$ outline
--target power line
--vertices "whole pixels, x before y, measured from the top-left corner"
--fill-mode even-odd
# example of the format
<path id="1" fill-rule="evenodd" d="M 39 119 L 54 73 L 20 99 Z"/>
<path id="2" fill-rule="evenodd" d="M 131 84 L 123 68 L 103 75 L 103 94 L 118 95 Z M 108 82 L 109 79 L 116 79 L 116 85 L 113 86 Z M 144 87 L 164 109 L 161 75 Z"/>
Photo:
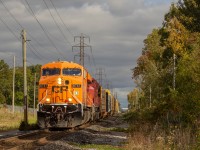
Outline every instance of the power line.
<path id="1" fill-rule="evenodd" d="M 79 56 L 80 60 L 79 59 L 80 66 L 81 64 L 84 68 L 84 62 L 85 52 L 84 54 L 85 47 L 89 47 L 92 51 L 92 47 L 91 46 L 84 43 L 84 39 L 86 38 L 89 39 L 89 43 L 90 41 L 90 37 L 88 36 L 86 36 L 81 33 L 81 35 L 79 36 L 75 36 L 74 38 L 74 42 L 78 37 L 80 39 L 80 43 L 73 46 L 72 45 L 72 50 L 73 52 L 73 48 L 78 47 L 80 48 L 80 51 L 78 55 L 76 56 Z"/>
<path id="2" fill-rule="evenodd" d="M 95 72 L 96 66 L 96 65 L 94 57 L 92 50 L 91 53 L 93 65 L 94 68 L 93 68 Z M 96 74 L 94 73 L 93 73 L 94 75 Z M 91 66 L 92 68 L 92 65 Z"/>
<path id="3" fill-rule="evenodd" d="M 103 87 L 103 82 L 105 79 L 104 78 L 106 77 L 105 73 L 105 69 L 103 68 L 98 68 L 97 70 L 96 68 L 96 72 L 95 76 L 100 85 Z"/>
<path id="4" fill-rule="evenodd" d="M 24 28 L 21 24 L 16 18 L 10 11 L 7 6 L 6 6 L 2 0 L 0 0 L 1 4 L 2 4 L 9 14 L 21 28 L 22 30 Z M 28 46 L 33 53 L 39 58 L 41 58 L 40 54 L 38 52 L 33 46 L 33 45 L 30 44 L 30 47 L 28 44 Z M 40 45 L 40 44 L 30 33 L 26 33 L 35 41 L 36 41 L 36 43 Z M 20 40 L 19 38 L 18 40 Z"/>
<path id="5" fill-rule="evenodd" d="M 6 53 L 3 54 L 10 56 L 8 57 L 12 57 L 11 59 L 14 57 L 13 56 L 14 54 L 17 59 L 18 66 L 22 65 L 22 61 L 20 60 L 22 60 L 22 56 L 21 55 L 19 56 L 15 55 L 15 53 L 12 54 Z M 35 64 L 31 63 L 28 59 L 26 62 L 32 65 L 33 65 Z M 11 60 L 10 60 L 9 61 L 8 65 L 9 64 L 12 64 L 12 62 L 10 63 Z M 7 62 L 8 60 L 8 59 L 4 57 L 4 58 Z"/>
<path id="6" fill-rule="evenodd" d="M 34 14 L 34 13 L 29 4 L 27 0 L 25 0 L 31 11 L 31 14 L 28 8 L 24 5 L 31 15 L 34 17 L 39 24 L 40 26 L 43 30 L 45 34 L 52 44 L 53 44 L 54 48 L 56 48 L 57 52 L 61 55 L 64 56 L 57 48 L 53 42 L 45 31 L 45 30 L 42 26 L 37 18 Z M 22 29 L 24 28 L 12 13 L 10 12 L 8 8 L 3 1 L 4 0 L 0 0 L 0 1 L 9 14 Z M 51 15 L 52 16 L 55 23 L 59 29 L 61 33 L 65 38 L 67 40 L 66 36 L 65 36 L 61 30 L 61 29 L 56 22 L 55 19 L 52 14 L 48 7 L 46 2 L 43 0 L 49 11 Z M 40 54 L 39 56 L 36 54 L 39 54 L 36 48 L 32 47 L 31 51 L 38 57 L 41 59 L 41 58 Z M 38 41 L 28 32 L 28 34 L 35 42 L 36 40 L 36 43 L 42 47 Z M 15 36 L 16 38 L 16 35 L 14 33 L 13 31 L 13 33 Z M 60 15 L 59 17 L 61 18 Z M 30 46 L 29 48 L 31 48 Z"/>
<path id="7" fill-rule="evenodd" d="M 92 58 L 95 69 L 96 68 L 96 64 L 94 56 L 92 50 L 91 52 Z"/>
<path id="8" fill-rule="evenodd" d="M 20 39 L 12 30 L 1 17 L 0 19 L 11 33 L 20 41 Z M 32 51 L 31 47 L 29 47 L 32 52 L 38 57 L 40 57 L 33 51 Z M 3 2 L 1 0 L 0 1 Z"/>
<path id="9" fill-rule="evenodd" d="M 21 28 L 22 29 L 23 29 L 22 25 L 21 25 L 11 12 L 9 10 L 2 0 L 0 0 L 0 1 L 9 14 L 15 21 Z"/>
<path id="10" fill-rule="evenodd" d="M 89 45 L 85 43 L 85 41 L 86 37 L 89 41 L 90 43 L 90 37 L 81 33 L 81 35 L 79 36 L 75 36 L 74 38 L 74 42 L 78 37 L 80 40 L 79 44 L 77 44 L 73 46 L 72 45 L 72 50 L 76 47 L 80 48 L 80 52 L 74 56 L 74 61 L 75 59 L 75 57 L 79 57 L 80 58 L 79 61 L 79 65 L 80 63 L 83 67 L 85 64 L 85 57 L 87 56 L 89 59 L 89 64 L 92 70 L 92 65 L 90 60 L 90 56 L 85 54 L 84 49 L 85 51 L 85 47 L 89 47 L 91 49 L 91 53 L 94 66 L 96 69 L 96 66 L 94 58 L 92 51 L 92 47 Z M 94 75 L 96 74 L 92 71 L 90 72 Z M 94 70 L 95 72 L 95 69 Z"/>
<path id="11" fill-rule="evenodd" d="M 25 4 L 25 1 L 24 3 L 25 0 L 20 0 L 26 9 L 29 13 L 30 15 L 31 13 L 31 12 Z"/>
<path id="12" fill-rule="evenodd" d="M 74 36 L 70 30 L 64 22 L 57 10 L 53 2 L 51 1 L 53 0 L 50 0 L 51 3 L 55 10 L 61 21 L 65 27 L 65 28 L 72 36 L 73 38 Z"/>
<path id="13" fill-rule="evenodd" d="M 12 30 L 2 18 L 0 16 L 0 21 L 4 24 L 11 34 L 20 42 L 20 39 Z M 11 55 L 7 53 L 7 54 L 11 56 Z"/>
<path id="14" fill-rule="evenodd" d="M 40 57 L 40 53 L 39 55 L 38 52 L 33 48 L 35 47 L 32 47 L 28 45 L 27 45 L 32 53 L 36 56 L 42 60 L 41 55 Z M 29 42 L 29 44 L 30 44 L 30 43 Z"/>
<path id="15" fill-rule="evenodd" d="M 72 45 L 69 41 L 65 35 L 62 31 L 60 27 L 56 21 L 48 6 L 45 0 L 43 0 L 43 1 L 49 12 L 55 24 L 62 35 L 68 43 L 72 46 Z"/>
<path id="16" fill-rule="evenodd" d="M 10 32 L 12 35 L 13 33 L 13 36 L 17 38 L 18 41 L 20 41 L 20 39 L 12 30 L 0 16 L 1 23 L 2 22 Z"/>
<path id="17" fill-rule="evenodd" d="M 53 42 L 50 38 L 45 29 L 39 21 L 34 13 L 34 12 L 31 8 L 27 0 L 25 0 L 27 5 L 23 5 L 25 6 L 25 7 L 28 11 L 35 19 L 40 26 L 47 37 L 51 43 L 52 45 L 53 43 L 54 49 L 55 47 L 57 51 L 60 55 L 64 56 L 63 54 L 59 52 L 59 51 Z M 10 11 L 6 5 L 3 1 L 4 0 L 0 0 L 0 1 L 9 14 L 14 20 L 21 28 L 24 28 L 22 24 L 20 22 Z M 31 52 L 39 58 L 42 59 L 41 56 L 35 47 L 30 43 L 29 43 L 28 47 L 30 48 Z M 3 22 L 10 32 L 20 41 L 20 39 L 12 30 L 5 22 L 2 18 L 1 21 L 2 22 Z M 52 4 L 63 24 L 64 24 L 67 30 L 71 33 L 70 31 L 64 23 L 64 22 L 58 12 L 55 6 L 51 0 L 51 2 Z M 29 32 L 28 34 L 39 46 L 40 44 Z M 52 12 L 51 14 L 54 19 L 55 23 L 56 23 L 55 19 L 52 14 Z M 61 29 L 58 25 L 60 32 L 61 30 Z M 27 6 L 29 7 L 29 9 L 26 7 Z M 46 2 L 44 0 L 42 1 Z M 48 11 L 51 12 L 50 10 Z M 67 39 L 66 36 L 65 38 Z"/>
<path id="18" fill-rule="evenodd" d="M 41 56 L 38 51 L 36 50 L 36 48 L 31 44 L 31 42 L 28 42 L 29 45 L 28 45 L 29 48 L 31 48 L 36 51 L 35 51 L 37 54 L 36 54 L 39 58 L 41 58 L 42 61 L 45 58 L 45 59 L 49 59 L 48 57 L 45 56 Z M 29 46 L 30 45 L 30 46 Z"/>
<path id="19" fill-rule="evenodd" d="M 47 33 L 47 32 L 37 18 L 35 14 L 27 0 L 25 0 L 25 1 L 29 8 L 33 17 L 37 22 L 41 28 L 48 39 L 53 46 L 56 50 L 56 52 L 60 55 L 65 59 L 66 58 L 62 56 L 64 56 L 58 49 L 52 40 Z"/>

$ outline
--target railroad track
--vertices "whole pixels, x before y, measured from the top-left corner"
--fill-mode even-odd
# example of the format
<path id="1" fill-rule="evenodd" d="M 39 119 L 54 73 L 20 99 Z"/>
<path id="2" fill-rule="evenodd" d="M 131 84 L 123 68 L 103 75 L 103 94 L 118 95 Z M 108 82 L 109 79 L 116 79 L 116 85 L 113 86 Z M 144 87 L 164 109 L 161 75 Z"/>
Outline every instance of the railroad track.
<path id="1" fill-rule="evenodd" d="M 50 141 L 55 141 L 60 139 L 66 135 L 73 131 L 74 130 L 68 130 L 66 131 L 40 131 L 28 134 L 26 134 L 18 136 L 8 138 L 0 140 L 0 149 L 3 150 L 20 150 L 29 149 L 29 150 L 38 148 L 38 147 L 46 145 Z"/>
<path id="2" fill-rule="evenodd" d="M 21 135 L 8 138 L 2 139 L 0 141 L 0 149 L 5 150 L 9 149 L 12 150 L 31 149 L 34 145 L 35 144 L 39 145 L 40 141 L 42 141 L 46 140 L 44 139 L 49 137 L 50 138 L 53 134 L 52 132 L 38 131 L 39 132 L 35 132 Z M 55 135 L 59 134 L 60 133 L 56 133 Z"/>
<path id="3" fill-rule="evenodd" d="M 91 124 L 86 124 L 70 129 L 62 131 L 53 131 L 45 130 L 37 131 L 30 133 L 25 134 L 11 137 L 2 139 L 0 139 L 0 150 L 23 150 L 25 149 L 32 150 L 45 145 L 49 143 L 51 141 L 55 141 L 60 139 L 64 137 L 68 134 L 72 132 L 77 132 L 75 131 L 81 130 L 89 126 Z"/>

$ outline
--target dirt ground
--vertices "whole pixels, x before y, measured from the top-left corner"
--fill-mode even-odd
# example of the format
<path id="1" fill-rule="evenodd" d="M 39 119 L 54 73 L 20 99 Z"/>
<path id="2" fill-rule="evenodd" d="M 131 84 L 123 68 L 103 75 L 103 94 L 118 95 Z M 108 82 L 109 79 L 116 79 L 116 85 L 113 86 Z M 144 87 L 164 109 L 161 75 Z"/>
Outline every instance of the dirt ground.
<path id="1" fill-rule="evenodd" d="M 126 149 L 127 139 L 128 141 L 127 135 L 128 137 L 126 130 L 128 128 L 128 124 L 124 121 L 123 121 L 121 116 L 110 116 L 110 117 L 103 119 L 102 119 L 97 122 L 92 123 L 90 126 L 78 131 L 69 134 L 65 137 L 57 141 L 51 142 L 49 144 L 39 148 L 38 150 L 53 150 L 57 149 L 62 150 L 83 150 L 81 149 L 88 150 L 97 150 L 96 146 L 99 145 L 108 145 L 112 147 L 113 145 L 113 149 L 116 148 Z M 79 148 L 80 145 L 92 145 L 92 148 Z"/>

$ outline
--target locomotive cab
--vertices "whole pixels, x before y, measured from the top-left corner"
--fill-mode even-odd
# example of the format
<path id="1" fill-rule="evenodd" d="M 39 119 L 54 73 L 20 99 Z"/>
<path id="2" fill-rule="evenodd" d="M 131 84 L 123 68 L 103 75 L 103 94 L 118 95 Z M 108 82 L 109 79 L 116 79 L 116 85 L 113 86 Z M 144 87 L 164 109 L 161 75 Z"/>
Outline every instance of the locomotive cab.
<path id="1" fill-rule="evenodd" d="M 85 115 L 84 109 L 87 106 L 92 106 L 92 102 L 87 97 L 87 81 L 90 80 L 90 76 L 84 68 L 78 64 L 70 62 L 61 61 L 57 62 L 53 62 L 42 66 L 41 70 L 41 74 L 39 82 L 38 93 L 38 105 L 37 118 L 38 124 L 41 128 L 58 127 L 74 127 L 88 121 L 89 119 L 89 115 Z"/>

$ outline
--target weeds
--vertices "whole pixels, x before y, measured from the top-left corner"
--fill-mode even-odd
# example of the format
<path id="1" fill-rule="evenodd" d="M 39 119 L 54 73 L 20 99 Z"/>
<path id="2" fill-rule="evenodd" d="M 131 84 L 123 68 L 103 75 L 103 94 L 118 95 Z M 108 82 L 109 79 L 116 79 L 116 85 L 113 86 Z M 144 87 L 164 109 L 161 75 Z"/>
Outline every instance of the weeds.
<path id="1" fill-rule="evenodd" d="M 84 149 L 87 148 L 87 149 L 90 148 L 88 149 L 101 150 L 125 150 L 125 148 L 121 147 L 116 147 L 109 145 L 103 145 L 93 144 L 90 144 L 86 145 L 75 145 L 77 146 Z"/>
<path id="2" fill-rule="evenodd" d="M 20 125 L 20 124 L 24 118 L 23 113 L 16 113 L 12 114 L 10 111 L 5 108 L 0 108 L 0 131 L 5 131 L 9 130 L 18 129 Z M 29 113 L 29 124 L 30 122 L 31 126 L 36 126 L 36 118 L 35 118 L 31 115 Z M 32 128 L 34 127 L 30 127 Z"/>
<path id="3" fill-rule="evenodd" d="M 22 131 L 32 130 L 36 130 L 39 129 L 39 126 L 35 123 L 32 124 L 26 123 L 23 121 L 22 120 L 19 126 L 19 130 Z"/>
<path id="4" fill-rule="evenodd" d="M 123 132 L 128 133 L 128 129 L 126 128 L 116 127 L 118 128 L 111 128 L 110 131 Z"/>
<path id="5" fill-rule="evenodd" d="M 132 127 L 130 134 L 128 149 L 129 150 L 141 149 L 156 150 L 169 150 L 173 149 L 178 150 L 184 150 L 195 149 L 197 148 L 196 141 L 196 135 L 190 127 L 186 128 L 170 127 L 166 129 L 167 128 L 162 128 L 161 126 L 157 125 L 151 126 L 153 125 L 143 123 L 137 128 L 133 125 L 131 125 Z"/>

